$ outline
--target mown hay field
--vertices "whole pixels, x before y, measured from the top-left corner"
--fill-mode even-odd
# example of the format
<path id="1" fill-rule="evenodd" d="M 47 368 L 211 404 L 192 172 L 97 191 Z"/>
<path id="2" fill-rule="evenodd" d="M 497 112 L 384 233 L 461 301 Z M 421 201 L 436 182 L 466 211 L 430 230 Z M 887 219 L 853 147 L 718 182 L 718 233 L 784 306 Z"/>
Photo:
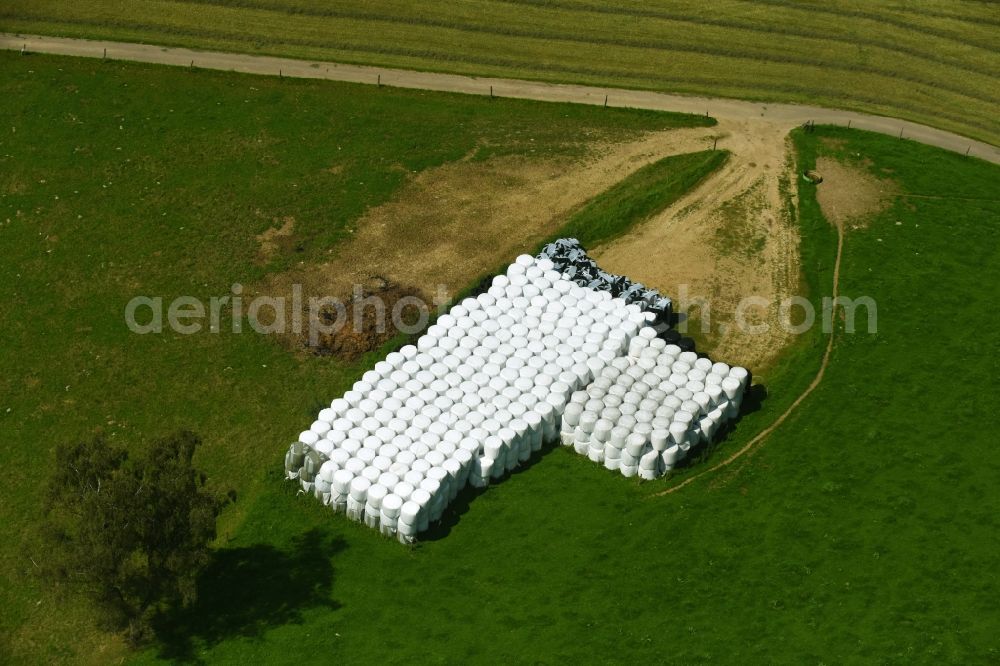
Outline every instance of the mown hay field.
<path id="1" fill-rule="evenodd" d="M 421 3 L 386 0 L 362 3 L 315 0 L 166 0 L 130 4 L 115 0 L 9 0 L 0 10 L 0 30 L 41 34 L 136 41 L 480 75 L 491 75 L 808 104 L 859 110 L 913 120 L 990 142 L 1000 142 L 996 109 L 1000 101 L 1000 49 L 1000 14 L 992 3 L 929 1 L 914 3 L 858 3 L 847 0 L 685 3 L 675 0 L 609 2 L 605 0 L 467 0 Z"/>

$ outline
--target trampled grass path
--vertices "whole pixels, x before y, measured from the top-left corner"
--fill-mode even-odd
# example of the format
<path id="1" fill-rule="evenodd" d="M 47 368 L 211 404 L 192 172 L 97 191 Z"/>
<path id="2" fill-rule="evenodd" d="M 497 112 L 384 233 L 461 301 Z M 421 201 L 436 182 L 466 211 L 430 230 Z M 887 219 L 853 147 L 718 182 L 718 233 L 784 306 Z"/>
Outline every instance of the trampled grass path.
<path id="1" fill-rule="evenodd" d="M 331 80 L 398 87 L 547 101 L 569 102 L 711 115 L 718 119 L 749 121 L 760 119 L 793 127 L 808 122 L 846 126 L 909 139 L 1000 164 L 1000 148 L 947 131 L 895 118 L 802 105 L 757 103 L 730 99 L 675 95 L 644 91 L 499 78 L 488 78 L 326 62 L 117 42 L 0 33 L 0 48 L 50 54 L 101 58 L 269 75 Z"/>
<path id="2" fill-rule="evenodd" d="M 820 367 L 816 375 L 807 387 L 776 420 L 755 436 L 740 449 L 715 465 L 692 476 L 679 483 L 652 495 L 658 497 L 676 492 L 702 478 L 730 465 L 747 454 L 779 428 L 821 383 L 830 360 L 835 340 L 835 326 L 830 332 Z M 842 224 L 836 224 L 838 239 L 832 282 L 832 302 L 836 304 L 839 294 L 840 270 L 845 234 Z"/>

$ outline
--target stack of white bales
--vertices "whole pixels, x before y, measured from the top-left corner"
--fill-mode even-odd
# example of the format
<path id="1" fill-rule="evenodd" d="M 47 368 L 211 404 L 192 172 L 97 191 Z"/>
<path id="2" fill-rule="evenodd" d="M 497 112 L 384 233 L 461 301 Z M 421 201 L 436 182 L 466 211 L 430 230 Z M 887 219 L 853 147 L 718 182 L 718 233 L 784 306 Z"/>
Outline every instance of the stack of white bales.
<path id="1" fill-rule="evenodd" d="M 649 317 L 635 305 L 628 305 L 608 293 L 580 287 L 553 270 L 551 262 L 523 255 L 504 274 L 496 277 L 487 293 L 464 300 L 438 319 L 417 342 L 387 356 L 327 408 L 290 449 L 285 463 L 289 478 L 299 478 L 303 487 L 339 512 L 408 543 L 440 517 L 446 506 L 468 482 L 480 488 L 529 459 L 532 452 L 558 437 L 560 417 L 571 394 L 585 386 L 623 355 Z"/>
<path id="2" fill-rule="evenodd" d="M 574 392 L 562 415 L 561 442 L 611 470 L 617 470 L 627 477 L 638 475 L 644 479 L 654 479 L 671 469 L 698 443 L 710 441 L 725 422 L 736 418 L 749 377 L 746 369 L 712 361 L 664 342 L 651 327 L 643 327 L 629 343 L 627 356 L 615 359 L 601 370 L 586 390 Z"/>

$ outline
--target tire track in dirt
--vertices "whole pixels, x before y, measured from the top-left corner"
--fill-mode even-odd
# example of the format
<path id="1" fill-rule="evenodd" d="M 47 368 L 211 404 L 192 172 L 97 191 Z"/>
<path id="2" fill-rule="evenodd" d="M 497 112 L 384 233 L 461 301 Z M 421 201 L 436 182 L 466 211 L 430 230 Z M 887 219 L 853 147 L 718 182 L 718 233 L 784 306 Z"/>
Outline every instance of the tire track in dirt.
<path id="1" fill-rule="evenodd" d="M 442 165 L 414 175 L 391 201 L 369 210 L 358 220 L 356 232 L 333 249 L 329 262 L 316 268 L 344 287 L 372 275 L 384 275 L 393 282 L 414 286 L 430 294 L 441 284 L 451 293 L 470 283 L 484 271 L 510 259 L 554 231 L 579 206 L 642 167 L 671 153 L 700 151 L 710 146 L 715 128 L 688 128 L 651 132 L 622 143 L 601 142 L 591 148 L 585 158 L 528 159 L 521 157 L 498 157 L 480 162 L 462 161 Z M 329 294 L 339 291 L 331 283 Z"/>
<path id="2" fill-rule="evenodd" d="M 667 155 L 704 150 L 712 145 L 715 129 L 700 127 L 649 132 L 621 142 L 597 138 L 580 142 L 586 150 L 584 156 L 549 158 L 529 158 L 522 156 L 499 156 L 480 161 L 459 160 L 413 174 L 390 201 L 371 208 L 357 220 L 350 235 L 327 250 L 325 261 L 300 263 L 283 272 L 268 275 L 254 290 L 256 295 L 285 296 L 285 304 L 295 303 L 294 292 L 299 287 L 304 298 L 329 295 L 350 303 L 355 285 L 390 285 L 421 296 L 425 302 L 449 300 L 461 288 L 481 278 L 484 272 L 509 261 L 558 229 L 579 206 L 642 167 Z M 285 227 L 273 229 L 260 237 L 262 256 L 280 249 L 277 240 L 291 247 L 293 228 L 287 221 Z M 289 341 L 296 347 L 304 345 L 304 333 L 292 335 Z M 288 321 L 297 315 L 286 311 Z"/>
<path id="3" fill-rule="evenodd" d="M 759 372 L 770 364 L 792 339 L 779 304 L 799 288 L 800 268 L 797 225 L 785 199 L 794 196 L 795 174 L 787 155 L 787 128 L 776 123 L 720 121 L 717 127 L 718 146 L 731 152 L 727 163 L 679 201 L 608 244 L 591 249 L 594 257 L 606 270 L 626 275 L 673 297 L 676 311 L 698 317 L 688 332 L 696 332 L 699 346 L 720 360 L 753 368 Z M 744 308 L 750 296 L 768 303 Z"/>

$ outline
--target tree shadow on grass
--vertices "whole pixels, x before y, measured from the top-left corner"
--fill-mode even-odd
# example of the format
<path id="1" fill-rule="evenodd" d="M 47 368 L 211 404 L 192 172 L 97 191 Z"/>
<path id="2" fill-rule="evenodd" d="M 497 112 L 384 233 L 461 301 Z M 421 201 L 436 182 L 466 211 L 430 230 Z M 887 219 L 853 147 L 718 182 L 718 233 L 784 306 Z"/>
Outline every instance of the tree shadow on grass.
<path id="1" fill-rule="evenodd" d="M 271 628 L 292 623 L 301 623 L 303 611 L 315 608 L 337 609 L 341 605 L 329 598 L 334 576 L 330 560 L 347 546 L 343 539 L 334 538 L 315 528 L 300 536 L 285 550 L 266 544 L 220 550 L 199 577 L 197 601 L 190 606 L 165 613 L 158 618 L 156 626 L 160 657 L 174 661 L 199 662 L 195 649 L 208 648 L 235 637 L 257 638 Z"/>

